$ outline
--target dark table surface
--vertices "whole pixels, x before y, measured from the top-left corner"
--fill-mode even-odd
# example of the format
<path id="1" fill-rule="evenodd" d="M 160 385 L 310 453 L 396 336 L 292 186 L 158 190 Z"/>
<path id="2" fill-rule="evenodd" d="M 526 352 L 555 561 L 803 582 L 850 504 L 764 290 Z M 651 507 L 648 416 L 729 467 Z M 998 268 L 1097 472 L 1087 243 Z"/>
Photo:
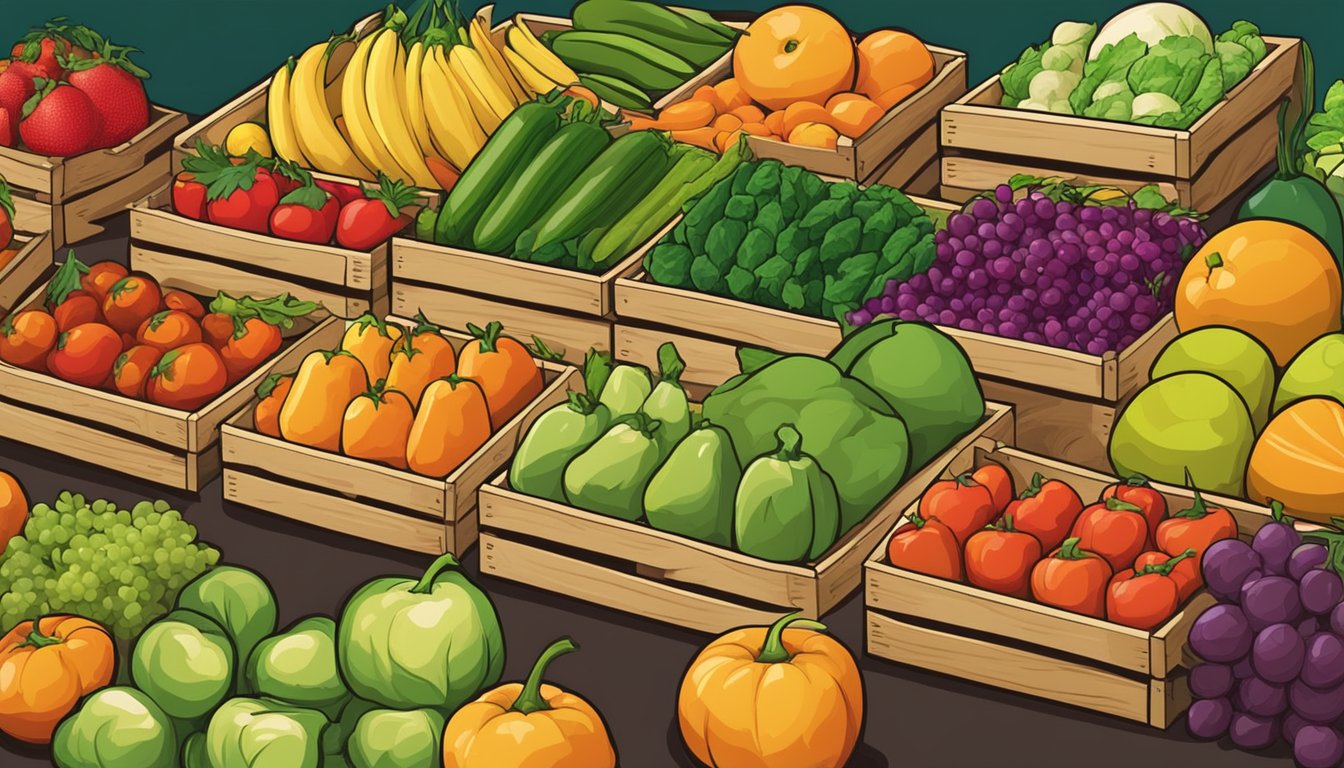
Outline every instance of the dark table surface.
<path id="1" fill-rule="evenodd" d="M 1168 732 L 864 657 L 862 596 L 857 594 L 824 619 L 832 632 L 859 656 L 866 692 L 866 723 L 860 746 L 848 764 L 854 768 L 914 768 L 992 765 L 1037 768 L 1199 766 L 1237 767 L 1292 764 L 1286 746 L 1255 755 L 1234 750 L 1230 745 L 1192 742 L 1180 722 Z M 506 680 L 522 680 L 540 650 L 559 636 L 571 636 L 582 648 L 552 665 L 547 680 L 583 695 L 602 712 L 615 739 L 621 764 L 627 768 L 658 768 L 696 765 L 682 745 L 676 723 L 675 702 L 682 672 L 709 637 L 479 574 L 474 547 L 463 560 L 470 576 L 489 593 L 502 619 L 507 647 Z M 230 563 L 252 568 L 270 580 L 279 600 L 281 627 L 316 612 L 335 616 L 347 596 L 368 579 L 385 575 L 413 575 L 423 570 L 432 558 L 342 536 L 222 501 L 219 481 L 209 484 L 198 497 L 170 491 L 22 445 L 0 439 L 0 467 L 22 481 L 33 502 L 52 501 L 62 489 L 127 505 L 144 498 L 169 500 Z M 46 750 L 26 748 L 0 737 L 0 768 L 34 768 L 49 764 Z M 76 248 L 81 260 L 125 259 L 124 224 L 109 236 Z"/>

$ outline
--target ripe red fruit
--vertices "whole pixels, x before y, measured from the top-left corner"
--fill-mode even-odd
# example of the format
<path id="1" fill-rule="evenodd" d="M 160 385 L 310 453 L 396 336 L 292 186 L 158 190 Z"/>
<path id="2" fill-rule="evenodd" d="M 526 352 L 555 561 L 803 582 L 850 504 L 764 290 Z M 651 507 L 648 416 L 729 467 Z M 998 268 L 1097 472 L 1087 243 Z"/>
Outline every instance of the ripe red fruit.
<path id="1" fill-rule="evenodd" d="M 87 96 L 98 113 L 101 123 L 101 129 L 92 144 L 96 148 L 115 146 L 129 140 L 149 125 L 149 101 L 141 78 L 148 74 L 130 61 L 121 50 L 106 45 L 100 59 L 71 59 L 66 62 L 72 68 L 67 78 L 69 83 Z"/>
<path id="2" fill-rule="evenodd" d="M 16 116 L 6 107 L 0 107 L 0 147 L 16 147 L 19 139 L 19 132 L 18 128 L 19 122 Z"/>
<path id="3" fill-rule="evenodd" d="M 35 90 L 32 78 L 24 76 L 11 67 L 0 73 L 0 108 L 8 109 L 15 122 L 21 114 L 24 103 L 34 94 Z"/>
<path id="4" fill-rule="evenodd" d="M 300 188 L 283 197 L 270 216 L 270 232 L 280 238 L 312 243 L 325 244 L 331 242 L 341 205 L 333 196 L 313 184 Z"/>
<path id="5" fill-rule="evenodd" d="M 37 153 L 51 156 L 66 157 L 80 154 L 92 148 L 101 128 L 101 119 L 93 104 L 85 94 L 70 85 L 52 80 L 40 79 L 34 82 L 39 90 L 25 103 L 20 126 L 20 136 L 29 149 Z"/>
<path id="6" fill-rule="evenodd" d="M 11 51 L 12 59 L 9 70 L 29 79 L 40 77 L 48 79 L 58 79 L 64 70 L 57 59 L 57 54 L 65 55 L 71 48 L 69 41 L 51 35 L 43 36 L 41 32 L 33 32 L 24 41 L 16 44 Z"/>
<path id="7" fill-rule="evenodd" d="M 208 195 L 207 212 L 208 221 L 215 224 L 264 234 L 268 232 L 270 214 L 278 204 L 280 199 L 279 189 L 274 178 L 268 170 L 250 163 L 232 167 L 235 175 L 226 178 L 226 183 L 221 183 L 218 189 L 212 184 Z"/>

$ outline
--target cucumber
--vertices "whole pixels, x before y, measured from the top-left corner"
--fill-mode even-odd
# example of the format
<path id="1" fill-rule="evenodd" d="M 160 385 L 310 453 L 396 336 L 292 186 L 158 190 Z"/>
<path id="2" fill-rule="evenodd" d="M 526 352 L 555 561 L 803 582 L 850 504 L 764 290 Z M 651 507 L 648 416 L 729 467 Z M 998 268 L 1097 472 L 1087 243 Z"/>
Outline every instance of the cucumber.
<path id="1" fill-rule="evenodd" d="M 742 32 L 725 24 L 716 19 L 706 11 L 694 8 L 670 6 L 666 6 L 667 9 L 687 18 L 703 26 L 731 43 L 735 41 Z"/>
<path id="2" fill-rule="evenodd" d="M 593 91 L 601 100 L 622 108 L 646 111 L 652 109 L 652 98 L 637 87 L 618 78 L 594 74 L 580 74 L 579 79 L 581 84 Z"/>
<path id="3" fill-rule="evenodd" d="M 552 51 L 576 72 L 604 75 L 623 79 L 645 91 L 664 91 L 676 88 L 696 73 L 696 68 L 688 62 L 671 53 L 637 38 L 618 33 L 572 30 L 561 32 L 551 42 Z"/>
<path id="4" fill-rule="evenodd" d="M 518 235 L 550 207 L 569 184 L 574 181 L 611 141 L 610 133 L 595 123 L 586 119 L 564 124 L 519 174 L 489 205 L 475 227 L 473 238 L 474 248 L 491 253 L 499 253 L 512 246 Z"/>
<path id="5" fill-rule="evenodd" d="M 539 250 L 551 243 L 561 242 L 614 222 L 648 193 L 667 171 L 668 159 L 668 140 L 656 131 L 636 131 L 624 135 L 612 142 L 589 166 L 587 170 L 568 186 L 553 205 L 528 231 L 534 232 L 532 250 Z"/>
<path id="6" fill-rule="evenodd" d="M 587 0 L 574 7 L 574 27 L 580 30 L 623 34 L 643 41 L 686 60 L 701 69 L 716 60 L 731 46 L 732 42 L 691 19 L 673 12 L 659 5 L 638 0 Z"/>
<path id="7" fill-rule="evenodd" d="M 559 129 L 559 113 L 565 101 L 558 99 L 552 101 L 540 100 L 521 105 L 507 117 L 464 171 L 443 202 L 434 227 L 434 241 L 442 244 L 467 245 L 478 220 L 489 204 L 510 179 L 518 175 L 526 164 Z"/>

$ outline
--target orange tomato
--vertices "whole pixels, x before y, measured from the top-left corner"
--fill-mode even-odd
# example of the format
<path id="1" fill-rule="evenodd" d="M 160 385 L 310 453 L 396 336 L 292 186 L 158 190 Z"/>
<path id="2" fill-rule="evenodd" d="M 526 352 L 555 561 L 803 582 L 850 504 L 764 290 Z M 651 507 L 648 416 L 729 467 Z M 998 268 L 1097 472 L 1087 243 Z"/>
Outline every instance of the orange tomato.
<path id="1" fill-rule="evenodd" d="M 1329 248 L 1312 233 L 1298 226 L 1277 220 L 1255 219 L 1237 222 L 1210 237 L 1186 265 L 1175 293 L 1175 318 L 1179 332 L 1212 325 L 1227 325 L 1243 331 L 1262 342 L 1271 352 L 1278 366 L 1284 366 L 1306 345 L 1320 336 L 1341 329 L 1341 273 Z"/>
<path id="2" fill-rule="evenodd" d="M 884 113 L 883 109 L 865 97 L 856 95 L 838 101 L 835 96 L 826 105 L 832 119 L 831 124 L 840 134 L 853 138 L 861 136 L 880 120 Z"/>
<path id="3" fill-rule="evenodd" d="M 1193 488 L 1194 497 L 1190 508 L 1173 513 L 1159 524 L 1154 538 L 1158 549 L 1170 555 L 1179 554 L 1193 548 L 1197 561 L 1208 548 L 1218 541 L 1229 538 L 1237 538 L 1239 530 L 1235 519 L 1227 509 L 1208 505 L 1199 491 Z"/>
<path id="4" fill-rule="evenodd" d="M 47 358 L 46 368 L 52 375 L 71 383 L 87 387 L 99 387 L 109 380 L 115 363 L 123 348 L 120 336 L 109 326 L 98 323 L 86 323 L 76 326 L 60 335 L 54 348 Z"/>
<path id="5" fill-rule="evenodd" d="M 218 351 L 207 344 L 198 342 L 185 345 L 165 353 L 153 369 L 146 385 L 146 396 L 149 401 L 162 406 L 192 412 L 210 402 L 222 393 L 228 382 L 227 371 Z"/>
<path id="6" fill-rule="evenodd" d="M 258 432 L 276 438 L 281 437 L 279 422 L 280 411 L 294 381 L 294 374 L 271 374 L 257 388 L 255 393 L 258 399 L 253 416 L 254 426 Z"/>
<path id="7" fill-rule="evenodd" d="M 204 315 L 201 321 L 203 341 L 218 349 L 222 348 L 237 330 L 233 316 L 226 313 L 213 312 Z"/>
<path id="8" fill-rule="evenodd" d="M 1189 549 L 1158 565 L 1145 565 L 1137 570 L 1129 569 L 1116 573 L 1107 590 L 1107 619 L 1115 623 L 1143 630 L 1152 630 L 1173 616 L 1180 604 L 1180 588 L 1171 574 L 1180 563 L 1188 559 L 1198 559 L 1195 550 Z"/>
<path id="9" fill-rule="evenodd" d="M 541 394 L 544 384 L 540 368 L 530 352 L 521 342 L 502 334 L 502 323 L 489 322 L 485 330 L 470 324 L 468 329 L 476 339 L 463 347 L 457 373 L 463 378 L 475 381 L 481 388 L 489 405 L 491 423 L 501 426 L 522 410 L 526 404 Z"/>
<path id="10" fill-rule="evenodd" d="M 146 387 L 151 371 L 161 358 L 165 350 L 149 345 L 138 345 L 125 350 L 115 361 L 112 373 L 114 387 L 121 395 L 142 401 L 146 396 Z"/>
<path id="11" fill-rule="evenodd" d="M 1083 502 L 1074 489 L 1062 481 L 1048 479 L 1036 472 L 1019 497 L 1007 505 L 1004 515 L 1011 515 L 1017 529 L 1031 534 L 1041 541 L 1044 551 L 1051 551 L 1062 543 L 1068 536 L 1083 509 Z"/>
<path id="12" fill-rule="evenodd" d="M 162 353 L 190 343 L 202 342 L 202 332 L 199 323 L 188 314 L 177 310 L 164 310 L 145 320 L 140 326 L 136 334 L 136 341 L 140 344 L 155 347 Z"/>
<path id="13" fill-rule="evenodd" d="M 184 312 L 199 322 L 206 314 L 204 306 L 195 296 L 180 290 L 170 290 L 163 293 L 163 304 L 168 309 Z"/>
<path id="14" fill-rule="evenodd" d="M 98 300 L 90 294 L 82 290 L 76 290 L 71 292 L 57 305 L 52 310 L 52 314 L 60 331 L 65 332 L 78 325 L 88 323 L 101 322 Z"/>
<path id="15" fill-rule="evenodd" d="M 87 271 L 80 278 L 80 287 L 85 291 L 97 299 L 100 305 L 106 295 L 116 283 L 128 275 L 127 269 L 121 264 L 111 261 L 102 261 L 89 266 Z"/>
<path id="16" fill-rule="evenodd" d="M 452 375 L 434 382 L 425 389 L 407 440 L 406 453 L 408 467 L 417 473 L 432 477 L 446 477 L 489 440 L 492 433 L 490 414 L 485 395 L 477 382 Z"/>
<path id="17" fill-rule="evenodd" d="M 47 357 L 57 342 L 60 331 L 53 317 L 43 310 L 25 310 L 7 317 L 0 327 L 0 360 L 15 366 L 37 371 L 45 371 Z"/>
<path id="18" fill-rule="evenodd" d="M 354 398 L 347 407 L 344 414 L 341 437 L 341 452 L 348 456 L 379 462 L 401 469 L 407 468 L 407 447 L 411 428 L 415 418 L 415 410 L 405 395 L 394 390 L 383 390 L 376 386 L 372 389 Z"/>
<path id="19" fill-rule="evenodd" d="M 1069 538 L 1054 553 L 1036 563 L 1031 572 L 1031 594 L 1039 602 L 1065 610 L 1104 619 L 1108 584 L 1112 577 L 1112 569 L 1104 558 L 1079 548 L 1079 538 Z"/>
<path id="20" fill-rule="evenodd" d="M 930 81 L 934 75 L 935 61 L 928 49 L 918 38 L 904 31 L 881 28 L 866 35 L 857 46 L 858 61 L 857 90 L 871 97 L 879 95 L 899 86 L 911 87 L 912 92 Z"/>
<path id="21" fill-rule="evenodd" d="M 888 558 L 892 565 L 939 578 L 960 581 L 965 577 L 961 545 L 954 531 L 938 519 L 926 519 L 918 512 L 914 512 L 907 523 L 897 528 L 889 542 L 887 552 Z"/>
<path id="22" fill-rule="evenodd" d="M 1182 558 L 1172 567 L 1169 575 L 1176 585 L 1178 592 L 1178 599 L 1182 603 L 1194 594 L 1203 584 L 1199 561 L 1193 557 Z M 1171 555 L 1158 551 L 1149 551 L 1140 554 L 1134 561 L 1134 567 L 1135 571 L 1141 571 L 1148 566 L 1158 566 L 1163 565 L 1174 559 Z"/>
<path id="23" fill-rule="evenodd" d="M 401 391 L 417 407 L 424 391 L 432 381 L 454 374 L 457 365 L 456 352 L 437 326 L 428 322 L 422 315 L 417 315 L 417 326 L 401 338 L 400 343 L 395 346 L 386 380 L 386 388 Z"/>
<path id="24" fill-rule="evenodd" d="M 25 526 L 29 513 L 29 503 L 20 482 L 9 473 L 0 471 L 0 556 L 4 553 L 11 539 L 21 534 Z"/>
<path id="25" fill-rule="evenodd" d="M 258 318 L 249 318 L 244 322 L 241 335 L 234 332 L 218 350 L 221 358 L 224 362 L 230 384 L 243 379 L 281 348 L 283 341 L 282 334 L 277 327 Z"/>
<path id="26" fill-rule="evenodd" d="M 279 416 L 279 431 L 285 440 L 332 452 L 339 452 L 341 432 L 345 409 L 354 398 L 369 388 L 370 384 L 362 364 L 351 354 L 342 350 L 312 352 L 305 357 L 281 408 Z"/>
<path id="27" fill-rule="evenodd" d="M 839 21 L 820 8 L 801 5 L 785 5 L 764 13 L 751 23 L 733 49 L 733 77 L 751 99 L 771 109 L 780 109 L 795 101 L 802 100 L 823 103 L 835 93 L 853 88 L 857 66 L 855 46 L 849 33 Z"/>
<path id="28" fill-rule="evenodd" d="M 1104 558 L 1114 571 L 1132 566 L 1136 557 L 1150 545 L 1150 535 L 1147 521 L 1140 506 L 1113 497 L 1104 501 L 1086 507 L 1076 520 L 1070 535 L 1079 539 L 1079 546 Z"/>
<path id="29" fill-rule="evenodd" d="M 1032 571 L 1042 554 L 1041 544 L 1033 535 L 1014 529 L 1011 513 L 1006 515 L 994 528 L 983 530 L 970 537 L 965 546 L 965 567 L 967 580 L 975 586 L 1002 594 L 1023 598 L 1030 597 L 1030 579 Z"/>
<path id="30" fill-rule="evenodd" d="M 103 315 L 109 325 L 120 333 L 135 333 L 143 322 L 152 315 L 159 311 L 162 297 L 158 284 L 151 278 L 144 275 L 132 274 L 116 282 L 108 291 L 103 301 Z"/>
<path id="31" fill-rule="evenodd" d="M 111 636 L 105 628 L 91 620 L 69 615 L 51 615 L 36 621 L 20 622 L 0 640 L 0 730 L 18 740 L 36 744 L 49 744 L 59 722 L 75 709 L 81 698 L 110 684 L 116 669 L 116 652 Z"/>
<path id="32" fill-rule="evenodd" d="M 354 355 L 364 366 L 371 381 L 376 382 L 387 379 L 390 369 L 392 352 L 405 331 L 398 325 L 390 325 L 372 314 L 366 313 L 355 321 L 346 331 L 342 340 L 342 348 Z"/>

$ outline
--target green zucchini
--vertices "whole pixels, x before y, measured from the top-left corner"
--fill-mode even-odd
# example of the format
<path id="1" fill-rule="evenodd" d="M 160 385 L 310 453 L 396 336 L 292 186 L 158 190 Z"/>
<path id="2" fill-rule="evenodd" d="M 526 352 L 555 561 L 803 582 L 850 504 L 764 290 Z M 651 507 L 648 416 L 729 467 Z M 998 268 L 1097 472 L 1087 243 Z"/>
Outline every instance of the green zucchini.
<path id="1" fill-rule="evenodd" d="M 571 30 L 559 33 L 551 42 L 552 51 L 571 68 L 578 72 L 621 78 L 645 91 L 654 90 L 666 91 L 676 88 L 696 73 L 696 67 L 675 55 L 637 38 L 618 33 Z"/>
<path id="2" fill-rule="evenodd" d="M 534 233 L 531 250 L 539 250 L 551 243 L 561 242 L 614 222 L 643 198 L 666 172 L 668 163 L 668 141 L 662 133 L 651 131 L 636 131 L 622 136 L 614 141 L 589 165 L 588 169 L 566 188 L 551 207 L 520 239 Z"/>
<path id="3" fill-rule="evenodd" d="M 704 10 L 695 8 L 671 6 L 666 6 L 667 10 L 671 11 L 701 25 L 716 35 L 729 42 L 735 42 L 742 33 L 740 30 L 723 23 Z"/>
<path id="4" fill-rule="evenodd" d="M 472 240 L 474 248 L 490 253 L 500 253 L 512 247 L 518 235 L 546 211 L 565 190 L 611 142 L 611 134 L 592 120 L 581 118 L 562 126 L 517 176 L 493 199 L 475 227 Z"/>
<path id="5" fill-rule="evenodd" d="M 464 171 L 442 204 L 434 229 L 434 241 L 441 244 L 468 245 L 476 223 L 489 204 L 510 179 L 518 175 L 530 160 L 559 129 L 559 112 L 565 103 L 564 99 L 544 99 L 521 105 L 507 117 Z"/>
<path id="6" fill-rule="evenodd" d="M 637 87 L 621 79 L 602 75 L 590 74 L 580 74 L 579 79 L 581 84 L 589 88 L 603 101 L 622 108 L 646 111 L 652 109 L 652 98 Z"/>
<path id="7" fill-rule="evenodd" d="M 685 59 L 697 67 L 703 68 L 720 57 L 732 44 L 732 39 L 723 37 L 716 31 L 685 15 L 676 13 L 660 5 L 640 0 L 585 0 L 573 8 L 574 29 L 589 31 L 617 33 L 634 37 Z"/>

